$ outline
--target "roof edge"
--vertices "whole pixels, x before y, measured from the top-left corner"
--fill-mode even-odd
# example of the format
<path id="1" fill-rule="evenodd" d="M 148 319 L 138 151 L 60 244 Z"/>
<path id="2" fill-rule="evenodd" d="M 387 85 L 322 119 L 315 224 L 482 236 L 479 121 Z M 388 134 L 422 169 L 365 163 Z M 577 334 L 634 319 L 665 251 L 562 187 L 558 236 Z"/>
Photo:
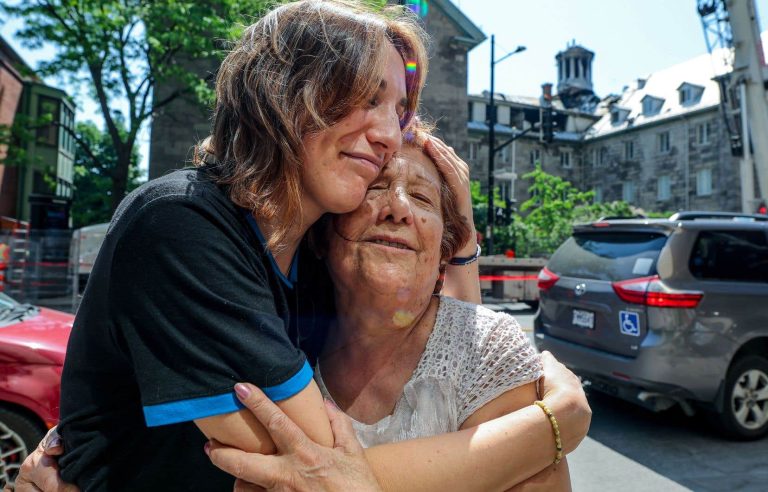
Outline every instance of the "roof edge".
<path id="1" fill-rule="evenodd" d="M 460 36 L 462 43 L 468 46 L 470 50 L 484 41 L 487 37 L 458 7 L 453 4 L 451 0 L 432 0 L 432 4 L 437 6 L 443 10 L 448 17 L 464 32 L 465 36 Z"/>

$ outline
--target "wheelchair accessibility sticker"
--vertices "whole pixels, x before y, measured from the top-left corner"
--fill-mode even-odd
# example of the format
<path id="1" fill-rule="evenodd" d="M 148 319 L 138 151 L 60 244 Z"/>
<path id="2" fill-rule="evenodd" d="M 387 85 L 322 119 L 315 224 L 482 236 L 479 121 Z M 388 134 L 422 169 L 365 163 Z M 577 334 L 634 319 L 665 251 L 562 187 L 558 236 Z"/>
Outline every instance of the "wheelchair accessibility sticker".
<path id="1" fill-rule="evenodd" d="M 620 323 L 620 330 L 622 334 L 634 336 L 640 336 L 640 319 L 639 314 L 635 312 L 625 311 L 619 311 Z"/>

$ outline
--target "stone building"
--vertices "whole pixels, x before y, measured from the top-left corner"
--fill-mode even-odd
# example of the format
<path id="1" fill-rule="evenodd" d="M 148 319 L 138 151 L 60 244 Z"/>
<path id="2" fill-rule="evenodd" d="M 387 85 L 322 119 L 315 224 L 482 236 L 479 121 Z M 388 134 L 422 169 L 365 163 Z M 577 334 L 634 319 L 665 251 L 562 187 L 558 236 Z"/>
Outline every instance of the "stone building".
<path id="1" fill-rule="evenodd" d="M 495 178 L 505 196 L 521 202 L 528 198 L 527 183 L 519 179 L 538 162 L 546 172 L 563 177 L 584 190 L 594 190 L 597 201 L 623 200 L 646 211 L 673 211 L 685 209 L 740 211 L 739 167 L 737 158 L 732 157 L 728 135 L 721 116 L 719 86 L 715 79 L 726 71 L 721 54 L 703 55 L 637 80 L 618 94 L 599 98 L 592 91 L 591 64 L 595 54 L 574 44 L 556 55 L 558 71 L 558 94 L 553 100 L 556 128 L 554 141 L 548 144 L 541 142 L 537 130 L 525 135 L 497 154 Z M 469 140 L 468 155 L 473 177 L 487 184 L 488 94 L 470 95 L 468 122 Z M 498 145 L 514 134 L 530 128 L 538 122 L 540 102 L 536 97 L 509 96 L 496 93 Z"/>
<path id="2" fill-rule="evenodd" d="M 485 35 L 449 0 L 431 0 L 428 13 L 425 8 L 426 2 L 394 1 L 413 6 L 414 10 L 418 9 L 426 30 L 431 38 L 430 51 L 430 69 L 422 99 L 421 111 L 427 119 L 437 124 L 437 133 L 456 149 L 460 155 L 466 155 L 467 128 L 464 109 L 467 104 L 467 52 L 486 39 Z M 149 178 L 155 178 L 180 167 L 191 160 L 193 145 L 210 133 L 210 110 L 185 99 L 178 99 L 164 108 L 152 121 L 149 162 Z M 197 60 L 186 64 L 194 71 L 213 80 L 219 60 Z M 158 84 L 154 96 L 156 100 L 162 100 L 175 89 L 172 84 Z"/>
<path id="3" fill-rule="evenodd" d="M 583 141 L 583 165 L 587 184 L 594 189 L 598 200 L 612 201 L 622 199 L 647 211 L 674 211 L 682 209 L 740 211 L 741 201 L 738 160 L 731 155 L 729 136 L 724 126 L 720 110 L 720 90 L 715 78 L 725 72 L 721 56 L 705 54 L 637 80 L 620 94 L 603 100 L 601 119 L 585 133 Z"/>

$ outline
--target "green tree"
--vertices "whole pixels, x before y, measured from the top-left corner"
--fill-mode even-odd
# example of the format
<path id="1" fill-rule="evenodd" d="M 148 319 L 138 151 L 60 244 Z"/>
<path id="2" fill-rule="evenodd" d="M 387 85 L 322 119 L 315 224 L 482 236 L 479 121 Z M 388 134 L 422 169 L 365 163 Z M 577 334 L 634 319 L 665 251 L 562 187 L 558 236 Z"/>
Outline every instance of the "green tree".
<path id="1" fill-rule="evenodd" d="M 36 49 L 49 42 L 57 49 L 54 58 L 39 65 L 40 75 L 67 78 L 74 86 L 83 85 L 98 104 L 115 156 L 114 166 L 99 166 L 109 170 L 111 181 L 110 208 L 114 210 L 129 188 L 131 162 L 139 130 L 159 110 L 180 97 L 189 97 L 200 103 L 210 103 L 213 97 L 210 82 L 185 68 L 184 61 L 220 56 L 221 42 L 235 38 L 250 19 L 242 15 L 258 16 L 266 6 L 268 0 L 218 0 L 214 2 L 185 0 L 0 0 L 0 12 L 24 19 L 24 28 L 15 33 L 27 47 Z M 171 82 L 174 89 L 160 96 L 154 92 L 160 82 Z M 96 153 L 83 146 L 85 153 L 95 157 Z M 118 121 L 125 121 L 123 132 Z M 88 142 L 78 141 L 79 145 L 86 146 Z"/>
<path id="2" fill-rule="evenodd" d="M 520 214 L 512 212 L 510 224 L 494 226 L 494 247 L 496 254 L 512 248 L 518 257 L 548 256 L 572 234 L 573 224 L 594 221 L 602 217 L 613 216 L 631 216 L 636 214 L 626 202 L 594 203 L 594 193 L 590 191 L 581 191 L 568 181 L 544 172 L 538 164 L 534 170 L 526 174 L 521 178 L 531 181 L 528 191 L 531 197 L 520 205 Z M 471 194 L 473 202 L 474 219 L 478 231 L 484 233 L 487 221 L 487 195 L 480 192 L 480 182 L 474 181 L 471 185 Z M 503 208 L 507 206 L 501 198 L 499 188 L 494 189 L 494 206 Z"/>
<path id="3" fill-rule="evenodd" d="M 521 255 L 530 256 L 550 255 L 571 235 L 574 223 L 590 222 L 606 216 L 631 216 L 635 214 L 626 202 L 594 203 L 594 191 L 581 191 L 568 181 L 544 172 L 538 164 L 534 170 L 524 175 L 523 179 L 531 180 L 532 184 L 528 189 L 530 196 L 520 207 L 522 213 L 528 212 L 517 224 L 515 234 L 518 239 L 518 251 Z"/>
<path id="4" fill-rule="evenodd" d="M 74 229 L 97 223 L 108 222 L 111 218 L 112 173 L 117 164 L 117 154 L 112 144 L 112 140 L 109 134 L 99 129 L 95 123 L 89 121 L 76 123 L 76 134 L 86 145 L 76 148 L 74 167 L 74 195 L 71 210 Z M 126 192 L 130 192 L 141 183 L 142 175 L 138 167 L 140 156 L 138 151 L 135 147 L 131 156 Z M 119 118 L 116 122 L 119 132 L 126 132 L 125 126 Z M 86 146 L 90 149 L 93 155 L 88 154 L 85 150 Z"/>

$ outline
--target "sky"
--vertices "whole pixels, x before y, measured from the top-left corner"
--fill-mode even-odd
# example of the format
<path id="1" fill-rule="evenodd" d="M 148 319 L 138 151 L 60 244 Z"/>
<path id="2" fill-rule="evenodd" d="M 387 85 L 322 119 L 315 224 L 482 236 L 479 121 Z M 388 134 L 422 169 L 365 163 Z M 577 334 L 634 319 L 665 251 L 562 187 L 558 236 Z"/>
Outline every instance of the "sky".
<path id="1" fill-rule="evenodd" d="M 701 20 L 696 9 L 697 0 L 452 0 L 489 38 L 469 53 L 469 91 L 474 94 L 490 89 L 490 35 L 496 34 L 496 59 L 522 45 L 528 48 L 496 65 L 495 91 L 509 94 L 539 96 L 543 82 L 557 83 L 555 55 L 573 41 L 595 53 L 592 67 L 594 91 L 599 96 L 621 92 L 622 88 L 636 79 L 707 52 Z M 768 0 L 755 0 L 762 30 L 768 29 Z"/>
<path id="2" fill-rule="evenodd" d="M 496 91 L 508 94 L 539 96 L 543 82 L 556 82 L 555 55 L 573 41 L 594 52 L 593 81 L 595 93 L 600 96 L 619 92 L 634 80 L 707 52 L 705 40 L 695 0 L 451 0 L 488 36 L 496 34 L 496 59 L 522 45 L 528 48 L 496 65 Z M 486 40 L 469 53 L 468 86 L 471 94 L 489 90 L 490 40 Z M 53 54 L 52 47 L 29 51 L 13 38 L 13 33 L 22 25 L 19 19 L 0 19 L 0 33 L 32 67 Z M 62 87 L 75 96 L 78 107 L 77 119 L 101 122 L 95 103 L 56 80 L 46 80 L 50 84 Z M 762 30 L 768 29 L 768 0 L 755 0 Z M 143 169 L 147 166 L 149 136 L 146 129 L 138 136 Z"/>

